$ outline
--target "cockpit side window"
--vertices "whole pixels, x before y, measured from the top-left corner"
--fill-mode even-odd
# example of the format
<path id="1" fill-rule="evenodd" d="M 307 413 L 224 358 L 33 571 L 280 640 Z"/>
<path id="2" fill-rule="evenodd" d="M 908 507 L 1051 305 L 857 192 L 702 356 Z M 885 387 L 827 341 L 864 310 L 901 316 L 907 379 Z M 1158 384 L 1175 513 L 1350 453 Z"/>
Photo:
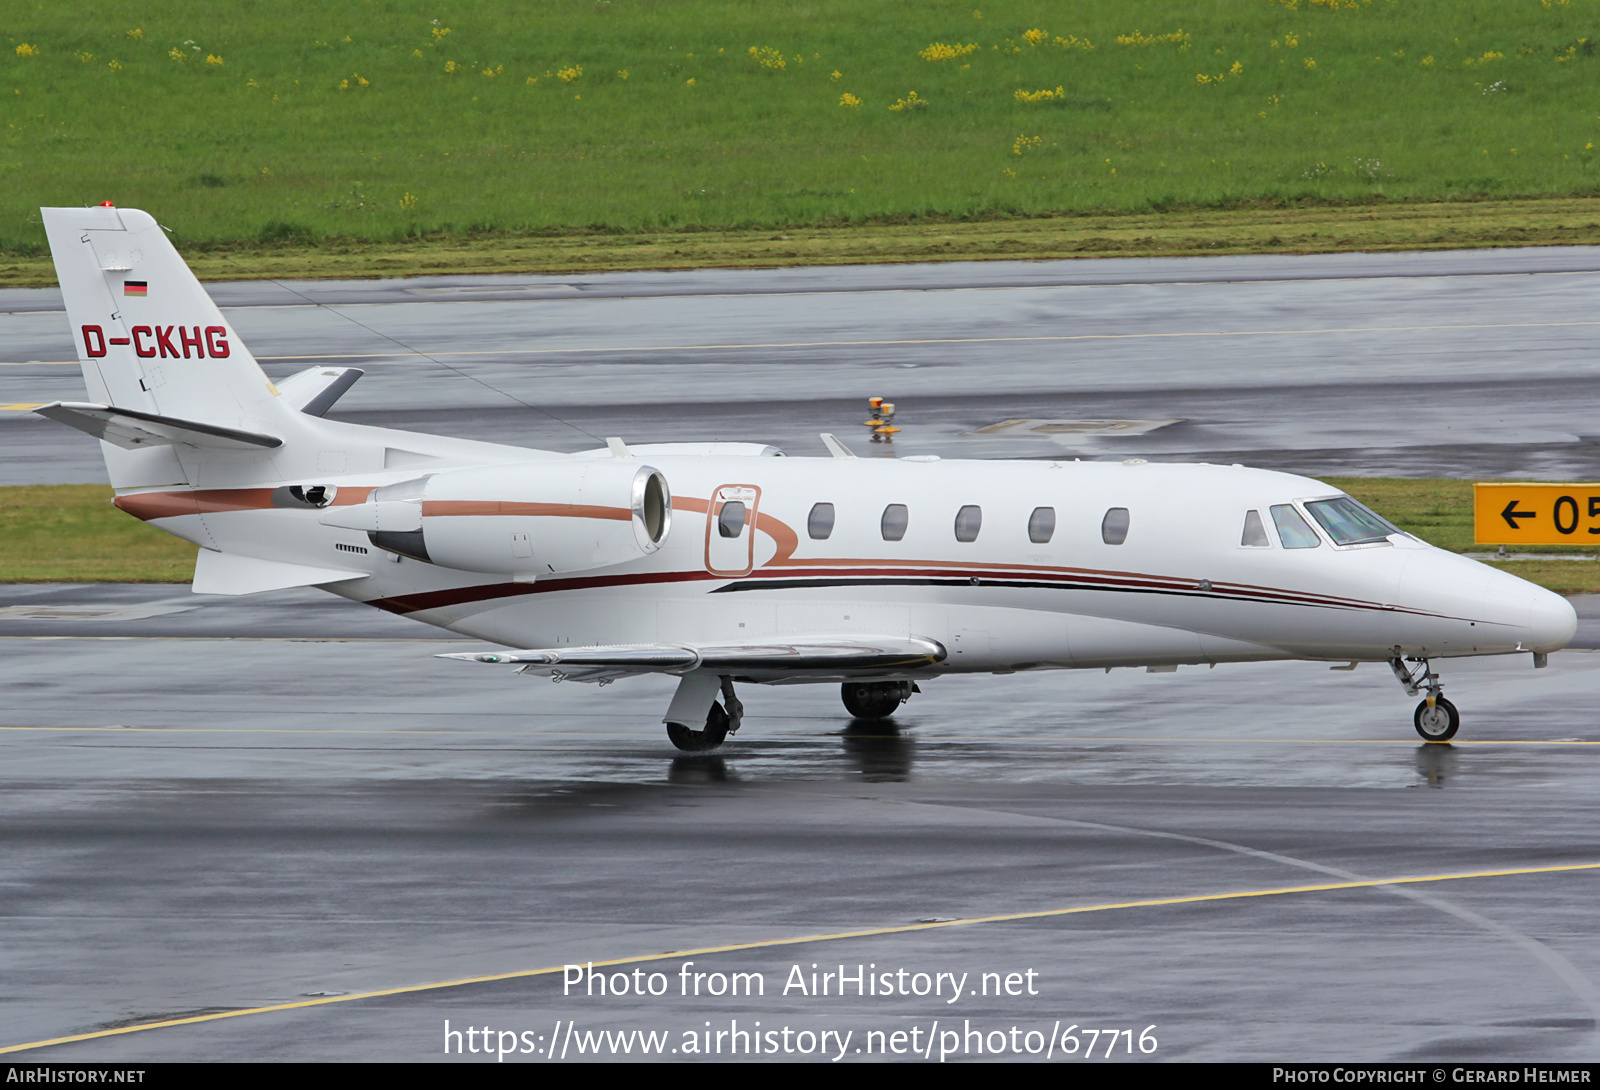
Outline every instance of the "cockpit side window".
<path id="1" fill-rule="evenodd" d="M 1376 514 L 1348 496 L 1341 496 L 1330 500 L 1311 501 L 1306 503 L 1307 509 L 1337 545 L 1349 545 L 1385 542 L 1390 535 L 1402 532 Z"/>
<path id="2" fill-rule="evenodd" d="M 1272 506 L 1270 510 L 1281 542 L 1286 549 L 1301 549 L 1318 547 L 1322 541 L 1295 507 L 1286 504 Z"/>
<path id="3" fill-rule="evenodd" d="M 1244 547 L 1262 548 L 1271 546 L 1271 542 L 1264 528 L 1264 523 L 1258 510 L 1251 510 L 1246 513 L 1240 544 Z"/>

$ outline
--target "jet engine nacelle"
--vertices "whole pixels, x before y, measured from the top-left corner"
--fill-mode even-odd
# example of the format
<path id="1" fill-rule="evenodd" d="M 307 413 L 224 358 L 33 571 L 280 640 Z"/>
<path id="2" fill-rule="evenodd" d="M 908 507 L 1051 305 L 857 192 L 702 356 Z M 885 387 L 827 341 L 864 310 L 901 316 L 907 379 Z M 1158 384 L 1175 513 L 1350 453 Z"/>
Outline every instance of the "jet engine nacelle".
<path id="1" fill-rule="evenodd" d="M 529 575 L 558 574 L 607 567 L 648 556 L 659 548 L 670 527 L 671 500 L 667 484 L 659 470 L 630 461 L 574 461 L 512 465 L 445 472 L 377 488 L 363 507 L 372 509 L 357 516 L 376 547 L 445 567 L 478 572 Z"/>

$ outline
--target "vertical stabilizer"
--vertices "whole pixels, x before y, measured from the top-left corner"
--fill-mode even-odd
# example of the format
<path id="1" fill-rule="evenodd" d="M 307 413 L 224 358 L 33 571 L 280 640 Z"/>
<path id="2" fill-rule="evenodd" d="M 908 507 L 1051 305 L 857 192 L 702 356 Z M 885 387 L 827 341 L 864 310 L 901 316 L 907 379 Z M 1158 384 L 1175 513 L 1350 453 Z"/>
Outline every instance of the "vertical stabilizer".
<path id="1" fill-rule="evenodd" d="M 282 418 L 276 391 L 154 219 L 144 211 L 103 207 L 41 209 L 66 307 L 91 395 L 119 408 L 136 409 L 211 424 L 259 430 Z"/>
<path id="2" fill-rule="evenodd" d="M 89 208 L 45 208 L 41 210 L 90 400 L 111 406 L 248 432 L 279 432 L 291 411 L 153 218 L 143 211 L 104 206 Z M 114 486 L 166 482 L 136 480 L 157 469 L 146 452 L 123 456 L 106 449 Z"/>

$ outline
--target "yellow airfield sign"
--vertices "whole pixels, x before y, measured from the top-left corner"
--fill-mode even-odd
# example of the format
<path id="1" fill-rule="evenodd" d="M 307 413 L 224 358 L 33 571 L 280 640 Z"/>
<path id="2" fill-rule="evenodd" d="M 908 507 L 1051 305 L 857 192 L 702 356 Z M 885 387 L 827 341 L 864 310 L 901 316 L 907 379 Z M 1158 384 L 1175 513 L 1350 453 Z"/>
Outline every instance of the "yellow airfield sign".
<path id="1" fill-rule="evenodd" d="M 1600 483 L 1533 483 L 1481 482 L 1475 484 L 1474 503 L 1475 541 L 1481 544 L 1510 545 L 1589 545 L 1600 548 Z"/>

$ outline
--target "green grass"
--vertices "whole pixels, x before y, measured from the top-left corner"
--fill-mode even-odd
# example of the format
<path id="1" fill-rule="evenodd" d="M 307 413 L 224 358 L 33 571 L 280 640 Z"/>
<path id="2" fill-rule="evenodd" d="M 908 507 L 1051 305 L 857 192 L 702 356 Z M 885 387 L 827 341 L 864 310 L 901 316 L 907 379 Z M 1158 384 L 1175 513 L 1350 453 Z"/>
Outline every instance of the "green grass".
<path id="1" fill-rule="evenodd" d="M 91 485 L 0 487 L 0 582 L 188 582 L 192 578 L 196 547 L 153 528 L 112 507 L 110 487 Z"/>
<path id="2" fill-rule="evenodd" d="M 334 238 L 385 240 L 492 232 L 532 234 L 584 227 L 634 231 L 983 218 L 1093 211 L 1132 211 L 1600 194 L 1596 85 L 1600 20 L 1585 0 L 1344 0 L 1210 0 L 1181 4 L 1140 1 L 1069 6 L 1037 0 L 903 3 L 542 0 L 537 6 L 463 1 L 432 12 L 393 0 L 212 4 L 176 0 L 144 11 L 94 1 L 10 7 L 1 43 L 0 248 L 23 255 L 43 244 L 36 207 L 110 200 L 150 209 L 186 243 Z M 918 54 L 934 42 L 979 46 L 958 59 L 928 62 Z M 1119 44 L 1118 36 L 1177 34 L 1179 43 Z M 1061 88 L 1060 98 L 1026 104 L 1014 94 Z M 763 67 L 750 48 L 781 54 L 783 68 Z M 891 111 L 914 90 L 926 108 Z M 1057 44 L 1072 37 L 1093 43 L 1092 51 Z"/>
<path id="3" fill-rule="evenodd" d="M 192 577 L 195 547 L 138 521 L 111 506 L 108 486 L 0 486 L 0 582 L 188 582 Z M 1458 552 L 1472 550 L 1472 482 L 1444 479 L 1350 478 L 1322 478 L 1374 508 L 1403 529 L 1439 547 Z M 1600 562 L 1522 561 L 1495 566 L 1561 593 L 1600 593 Z M 1583 553 L 1577 548 L 1539 547 L 1537 553 Z"/>

